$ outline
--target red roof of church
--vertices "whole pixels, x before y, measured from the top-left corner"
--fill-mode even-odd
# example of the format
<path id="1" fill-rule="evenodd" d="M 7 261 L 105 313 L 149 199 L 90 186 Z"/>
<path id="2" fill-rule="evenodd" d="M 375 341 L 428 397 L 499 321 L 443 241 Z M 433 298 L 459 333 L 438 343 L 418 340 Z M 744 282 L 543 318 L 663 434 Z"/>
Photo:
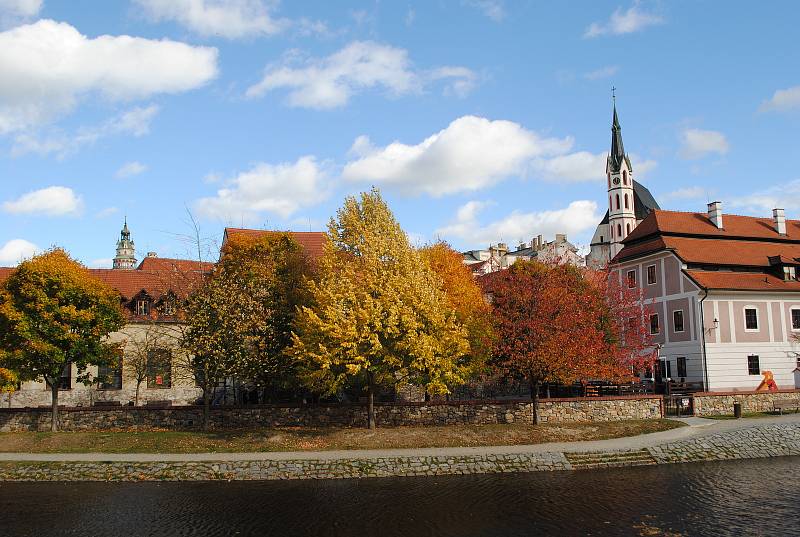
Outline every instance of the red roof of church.
<path id="1" fill-rule="evenodd" d="M 327 240 L 327 234 L 324 232 L 301 232 L 289 231 L 283 232 L 279 231 L 236 228 L 225 228 L 225 238 L 237 236 L 252 238 L 257 238 L 271 234 L 282 233 L 286 233 L 302 247 L 313 260 L 322 257 L 324 245 Z"/>

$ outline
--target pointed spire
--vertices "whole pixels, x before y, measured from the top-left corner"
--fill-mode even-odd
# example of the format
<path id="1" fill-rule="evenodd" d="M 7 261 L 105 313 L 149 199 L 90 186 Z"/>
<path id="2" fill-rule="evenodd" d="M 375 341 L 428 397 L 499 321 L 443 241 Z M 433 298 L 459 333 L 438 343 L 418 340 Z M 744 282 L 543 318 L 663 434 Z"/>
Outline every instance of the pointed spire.
<path id="1" fill-rule="evenodd" d="M 620 171 L 619 170 L 623 161 L 628 161 L 628 167 L 631 168 L 626 154 L 624 148 L 621 131 L 615 101 L 615 96 L 613 96 L 614 103 L 613 106 L 612 133 L 611 150 L 609 156 L 609 163 L 612 172 Z"/>

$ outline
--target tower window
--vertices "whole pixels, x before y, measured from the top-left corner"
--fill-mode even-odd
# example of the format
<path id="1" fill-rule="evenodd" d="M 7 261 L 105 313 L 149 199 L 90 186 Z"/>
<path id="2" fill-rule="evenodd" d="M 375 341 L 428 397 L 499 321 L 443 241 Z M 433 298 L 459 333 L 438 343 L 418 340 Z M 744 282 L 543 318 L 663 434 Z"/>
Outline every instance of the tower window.
<path id="1" fill-rule="evenodd" d="M 629 235 L 631 230 L 629 222 L 627 225 L 626 223 L 626 235 Z"/>
<path id="2" fill-rule="evenodd" d="M 622 229 L 620 224 L 617 224 L 617 234 L 619 238 L 622 238 Z"/>
<path id="3" fill-rule="evenodd" d="M 618 193 L 616 196 L 616 209 L 619 210 L 620 208 L 620 198 Z"/>
<path id="4" fill-rule="evenodd" d="M 625 194 L 624 197 L 624 203 L 625 209 L 628 209 L 629 207 L 629 201 L 628 194 Z"/>
<path id="5" fill-rule="evenodd" d="M 627 171 L 624 170 L 623 173 L 623 182 L 626 186 L 628 183 L 628 176 Z"/>

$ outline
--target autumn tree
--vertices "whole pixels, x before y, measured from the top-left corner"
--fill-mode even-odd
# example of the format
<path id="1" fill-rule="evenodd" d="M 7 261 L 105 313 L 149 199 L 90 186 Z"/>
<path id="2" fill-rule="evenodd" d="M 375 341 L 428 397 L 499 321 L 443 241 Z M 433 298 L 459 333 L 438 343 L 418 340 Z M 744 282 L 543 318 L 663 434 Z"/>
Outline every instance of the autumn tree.
<path id="1" fill-rule="evenodd" d="M 567 384 L 580 380 L 599 378 L 617 378 L 631 374 L 631 368 L 640 357 L 645 341 L 635 342 L 632 333 L 625 341 L 624 326 L 634 312 L 642 319 L 641 305 L 636 309 L 623 308 L 612 291 L 617 289 L 595 273 L 570 265 L 549 265 L 534 261 L 518 261 L 507 270 L 491 274 L 486 280 L 486 288 L 492 298 L 497 336 L 494 347 L 494 363 L 503 370 L 525 378 L 530 384 L 533 401 L 533 423 L 539 422 L 538 402 L 540 387 L 544 382 Z"/>
<path id="2" fill-rule="evenodd" d="M 462 363 L 469 350 L 466 330 L 459 325 L 455 312 L 444 295 L 440 278 L 410 245 L 408 239 L 377 190 L 373 189 L 357 198 L 348 197 L 328 226 L 328 241 L 319 264 L 318 280 L 311 284 L 312 305 L 302 308 L 297 320 L 292 352 L 304 366 L 306 380 L 312 386 L 333 393 L 350 381 L 362 382 L 367 388 L 368 427 L 375 428 L 374 395 L 379 386 L 409 382 L 424 386 L 430 394 L 448 393 L 448 386 L 463 382 L 465 372 Z"/>
<path id="3" fill-rule="evenodd" d="M 440 241 L 431 245 L 427 245 L 419 250 L 423 258 L 440 278 L 447 303 L 455 312 L 457 321 L 467 330 L 470 348 L 469 365 L 472 374 L 481 372 L 489 357 L 491 352 L 493 330 L 491 316 L 491 307 L 485 299 L 484 294 L 468 266 L 463 263 L 463 255 L 451 248 L 447 243 Z"/>
<path id="4" fill-rule="evenodd" d="M 58 400 L 60 380 L 63 371 L 72 365 L 76 366 L 80 380 L 91 382 L 88 366 L 114 363 L 119 348 L 106 339 L 109 334 L 121 328 L 124 322 L 118 294 L 103 282 L 92 277 L 87 269 L 74 260 L 62 249 L 54 248 L 20 264 L 0 288 L 0 362 L 19 373 L 21 380 L 44 380 L 52 392 L 52 431 L 58 430 Z"/>
<path id="5" fill-rule="evenodd" d="M 151 360 L 160 352 L 176 347 L 180 340 L 180 328 L 153 321 L 148 323 L 132 325 L 123 330 L 126 337 L 123 344 L 124 348 L 124 357 L 121 364 L 124 377 L 131 378 L 135 383 L 134 405 L 139 406 L 141 385 L 147 381 L 150 373 Z"/>
<path id="6" fill-rule="evenodd" d="M 11 401 L 12 393 L 18 389 L 19 381 L 19 376 L 11 370 L 6 368 L 0 367 L 0 393 L 8 393 L 8 406 L 11 407 L 12 399 Z"/>

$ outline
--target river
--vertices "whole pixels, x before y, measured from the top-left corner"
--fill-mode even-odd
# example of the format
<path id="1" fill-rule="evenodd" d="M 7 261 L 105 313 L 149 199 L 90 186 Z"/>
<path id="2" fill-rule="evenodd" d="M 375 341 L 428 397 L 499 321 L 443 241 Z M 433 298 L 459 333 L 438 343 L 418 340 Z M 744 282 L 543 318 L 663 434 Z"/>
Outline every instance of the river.
<path id="1" fill-rule="evenodd" d="M 800 535 L 800 457 L 590 471 L 420 478 L 271 482 L 109 483 L 0 483 L 0 536 L 145 536 L 232 535 L 421 537 L 426 536 L 638 535 L 649 536 Z"/>

